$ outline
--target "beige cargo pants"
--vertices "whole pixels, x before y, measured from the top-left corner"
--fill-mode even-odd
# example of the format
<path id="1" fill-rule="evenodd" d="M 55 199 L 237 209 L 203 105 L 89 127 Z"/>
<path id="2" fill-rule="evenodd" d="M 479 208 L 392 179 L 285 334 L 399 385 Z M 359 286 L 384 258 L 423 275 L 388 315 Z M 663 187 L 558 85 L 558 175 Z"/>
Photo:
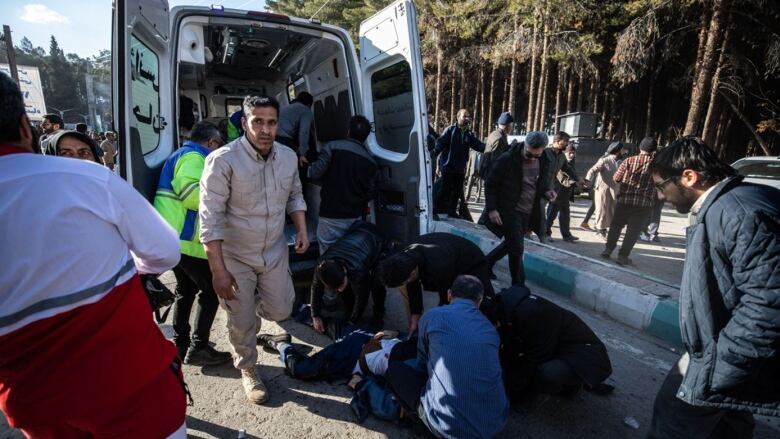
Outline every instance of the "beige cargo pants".
<path id="1" fill-rule="evenodd" d="M 256 335 L 261 325 L 261 320 L 282 321 L 290 316 L 295 296 L 293 284 L 290 274 L 288 257 L 286 254 L 264 267 L 254 267 L 225 255 L 224 260 L 227 269 L 235 278 L 239 291 L 235 300 L 226 301 L 220 298 L 220 304 L 227 314 L 227 324 L 230 342 L 234 351 L 234 366 L 240 370 L 256 365 L 258 354 L 256 340 Z"/>

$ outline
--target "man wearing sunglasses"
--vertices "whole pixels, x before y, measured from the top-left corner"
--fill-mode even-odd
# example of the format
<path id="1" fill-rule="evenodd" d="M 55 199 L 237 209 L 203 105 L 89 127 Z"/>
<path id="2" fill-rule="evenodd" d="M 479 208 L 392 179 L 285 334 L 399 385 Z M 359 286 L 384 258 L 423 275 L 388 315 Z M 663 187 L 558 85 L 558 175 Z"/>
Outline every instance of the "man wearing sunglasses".
<path id="1" fill-rule="evenodd" d="M 171 155 L 163 167 L 154 202 L 155 208 L 179 234 L 181 246 L 181 260 L 173 270 L 177 281 L 176 298 L 173 308 L 173 319 L 174 339 L 180 359 L 187 364 L 198 366 L 217 365 L 231 359 L 230 353 L 217 351 L 209 345 L 210 332 L 219 304 L 218 299 L 212 285 L 212 278 L 204 247 L 199 240 L 199 183 L 207 154 L 225 144 L 218 128 L 210 122 L 200 121 L 193 126 L 189 140 Z M 196 296 L 198 300 L 194 332 L 190 338 L 190 315 Z"/>
<path id="2" fill-rule="evenodd" d="M 751 438 L 754 427 L 753 414 L 780 416 L 780 293 L 780 191 L 768 186 L 748 183 L 698 138 L 686 136 L 660 151 L 649 166 L 655 186 L 680 213 L 688 213 L 690 225 L 686 231 L 686 255 L 680 292 L 680 326 L 686 352 L 668 374 L 655 400 L 653 418 L 647 438 Z"/>

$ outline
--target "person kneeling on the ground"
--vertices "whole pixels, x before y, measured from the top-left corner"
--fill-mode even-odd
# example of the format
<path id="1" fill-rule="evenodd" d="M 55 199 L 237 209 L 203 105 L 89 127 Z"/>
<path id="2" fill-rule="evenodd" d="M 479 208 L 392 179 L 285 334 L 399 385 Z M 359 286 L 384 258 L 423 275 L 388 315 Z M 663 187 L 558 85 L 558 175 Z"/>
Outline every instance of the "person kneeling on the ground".
<path id="1" fill-rule="evenodd" d="M 502 343 L 501 356 L 507 392 L 512 399 L 527 395 L 529 391 L 534 393 L 555 394 L 574 392 L 583 387 L 596 393 L 609 393 L 613 387 L 603 383 L 612 373 L 611 363 L 605 346 L 587 325 L 575 314 L 543 298 L 533 295 L 526 286 L 517 285 L 502 291 L 482 307 L 490 320 L 496 324 Z"/>
<path id="2" fill-rule="evenodd" d="M 294 378 L 304 380 L 324 380 L 347 379 L 354 374 L 384 376 L 389 362 L 406 360 L 415 356 L 416 338 L 404 341 L 398 338 L 398 332 L 387 330 L 374 334 L 353 326 L 345 329 L 336 341 L 309 357 L 298 351 L 291 343 L 290 334 L 269 335 L 265 334 L 258 336 L 258 344 L 278 352 L 288 374 Z"/>
<path id="3" fill-rule="evenodd" d="M 348 322 L 355 326 L 362 315 L 371 294 L 374 300 L 372 326 L 381 328 L 386 294 L 385 288 L 374 274 L 377 263 L 385 247 L 385 240 L 378 228 L 374 225 L 363 221 L 358 221 L 353 224 L 344 235 L 321 256 L 312 281 L 310 297 L 312 321 L 315 330 L 321 333 L 325 332 L 324 318 Z"/>
<path id="4" fill-rule="evenodd" d="M 457 277 L 448 293 L 450 305 L 429 310 L 420 321 L 417 359 L 404 362 L 391 362 L 386 373 L 386 378 L 391 388 L 401 402 L 404 409 L 415 421 L 419 420 L 438 438 L 492 438 L 503 429 L 508 417 L 508 403 L 503 385 L 499 356 L 500 339 L 494 327 L 479 309 L 483 296 L 482 282 L 474 276 L 462 275 Z"/>
<path id="5" fill-rule="evenodd" d="M 493 293 L 487 260 L 484 254 L 477 245 L 465 238 L 447 233 L 430 233 L 419 237 L 404 250 L 380 263 L 380 273 L 385 286 L 399 288 L 409 313 L 409 332 L 410 336 L 417 328 L 423 310 L 422 289 L 439 292 L 439 305 L 447 304 L 447 291 L 458 275 L 469 274 L 479 279 L 484 286 L 485 296 L 491 297 Z"/>

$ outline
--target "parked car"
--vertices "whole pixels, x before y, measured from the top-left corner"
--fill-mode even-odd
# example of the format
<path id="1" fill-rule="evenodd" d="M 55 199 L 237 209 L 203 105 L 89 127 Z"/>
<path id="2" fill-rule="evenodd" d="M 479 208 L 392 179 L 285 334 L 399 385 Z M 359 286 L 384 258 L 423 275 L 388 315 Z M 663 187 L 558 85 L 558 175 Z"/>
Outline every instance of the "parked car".
<path id="1" fill-rule="evenodd" d="M 738 173 L 746 177 L 745 181 L 756 183 L 764 184 L 778 188 L 780 188 L 780 157 L 765 157 L 748 157 L 740 159 L 732 164 Z"/>

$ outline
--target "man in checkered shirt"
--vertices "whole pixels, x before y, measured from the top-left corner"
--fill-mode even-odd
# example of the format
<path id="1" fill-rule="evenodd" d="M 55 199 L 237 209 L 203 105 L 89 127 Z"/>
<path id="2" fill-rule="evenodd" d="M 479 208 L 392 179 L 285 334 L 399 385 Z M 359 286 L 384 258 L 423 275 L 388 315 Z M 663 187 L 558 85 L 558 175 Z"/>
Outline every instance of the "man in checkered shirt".
<path id="1" fill-rule="evenodd" d="M 619 184 L 616 208 L 609 230 L 605 249 L 601 256 L 605 258 L 610 258 L 624 226 L 627 226 L 622 245 L 618 253 L 617 263 L 621 265 L 632 265 L 632 261 L 628 258 L 648 217 L 651 213 L 656 193 L 649 167 L 654 157 L 657 146 L 656 141 L 650 137 L 645 137 L 639 145 L 639 154 L 625 159 L 620 165 L 614 176 L 615 182 Z"/>

